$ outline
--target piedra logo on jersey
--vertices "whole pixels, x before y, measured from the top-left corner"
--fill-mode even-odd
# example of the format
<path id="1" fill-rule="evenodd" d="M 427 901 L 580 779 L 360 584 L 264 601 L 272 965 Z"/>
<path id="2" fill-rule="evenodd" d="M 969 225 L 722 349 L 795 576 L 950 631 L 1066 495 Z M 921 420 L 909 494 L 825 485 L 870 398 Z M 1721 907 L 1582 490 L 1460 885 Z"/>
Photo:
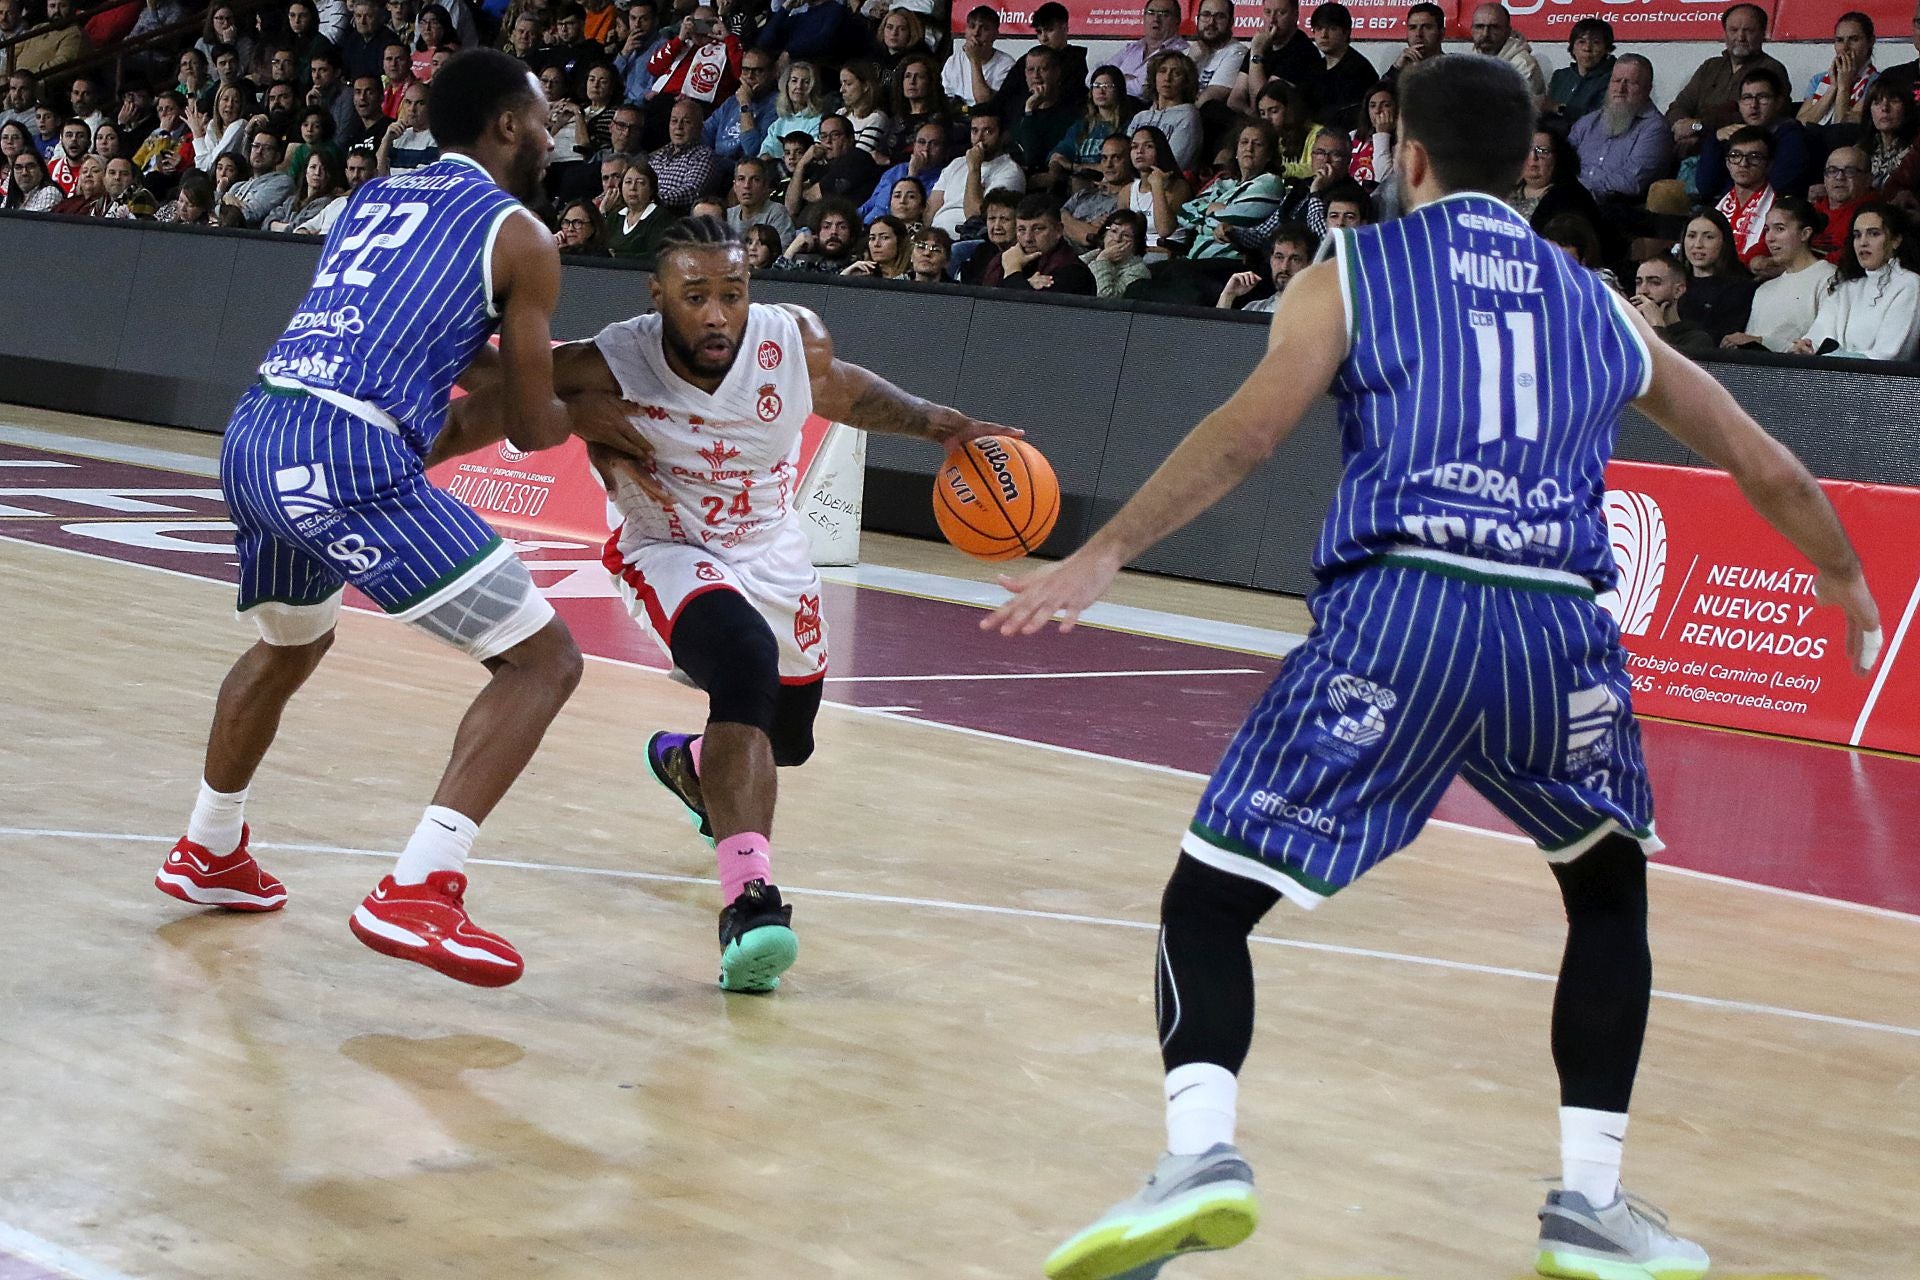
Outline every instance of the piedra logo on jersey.
<path id="1" fill-rule="evenodd" d="M 770 371 L 778 367 L 782 361 L 783 355 L 781 347 L 775 342 L 771 340 L 764 340 L 757 349 L 757 362 L 762 369 Z"/>
<path id="2" fill-rule="evenodd" d="M 759 387 L 756 411 L 761 421 L 772 422 L 780 415 L 783 407 L 782 399 L 778 394 L 775 384 L 769 383 Z"/>
<path id="3" fill-rule="evenodd" d="M 1648 494 L 1612 489 L 1604 495 L 1603 510 L 1618 575 L 1616 588 L 1599 596 L 1597 602 L 1611 614 L 1624 635 L 1646 635 L 1663 586 L 1668 550 L 1666 523 L 1659 504 Z"/>
<path id="4" fill-rule="evenodd" d="M 1338 715 L 1330 726 L 1323 719 L 1320 726 L 1335 739 L 1355 749 L 1371 746 L 1383 738 L 1387 730 L 1386 713 L 1396 708 L 1398 697 L 1393 690 L 1357 676 L 1343 673 L 1332 678 L 1327 691 L 1327 702 Z"/>

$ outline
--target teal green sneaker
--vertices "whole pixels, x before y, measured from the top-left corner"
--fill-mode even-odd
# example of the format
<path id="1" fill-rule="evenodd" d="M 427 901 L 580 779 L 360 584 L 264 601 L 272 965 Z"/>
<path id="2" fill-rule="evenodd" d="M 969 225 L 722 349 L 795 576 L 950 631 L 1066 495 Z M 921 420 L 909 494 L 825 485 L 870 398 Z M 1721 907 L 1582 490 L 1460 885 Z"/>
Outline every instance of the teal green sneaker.
<path id="1" fill-rule="evenodd" d="M 719 938 L 722 952 L 719 985 L 728 992 L 765 993 L 778 989 L 781 975 L 796 962 L 798 950 L 797 938 L 791 927 L 792 906 L 782 902 L 778 889 L 763 880 L 749 881 L 735 901 L 722 909 L 719 918 Z"/>
<path id="2" fill-rule="evenodd" d="M 1188 1253 L 1226 1249 L 1242 1243 L 1256 1228 L 1259 1216 L 1250 1167 L 1234 1146 L 1219 1143 L 1201 1155 L 1164 1155 L 1143 1189 L 1058 1247 L 1043 1264 L 1049 1280 L 1149 1280 L 1167 1260 Z"/>

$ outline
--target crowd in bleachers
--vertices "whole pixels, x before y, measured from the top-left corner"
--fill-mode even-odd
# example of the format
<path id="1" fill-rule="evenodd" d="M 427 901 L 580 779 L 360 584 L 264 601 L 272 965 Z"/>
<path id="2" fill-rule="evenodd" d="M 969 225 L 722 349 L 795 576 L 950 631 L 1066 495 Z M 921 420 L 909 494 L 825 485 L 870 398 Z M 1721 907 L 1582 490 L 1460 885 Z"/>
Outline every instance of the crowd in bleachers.
<path id="1" fill-rule="evenodd" d="M 1614 48 L 1614 31 L 1598 18 L 1577 22 L 1554 71 L 1496 3 L 1473 9 L 1470 41 L 1447 45 L 1444 10 L 1428 2 L 1407 9 L 1405 42 L 1382 70 L 1351 43 L 1355 19 L 1343 4 L 1268 0 L 1252 40 L 1235 40 L 1231 0 L 1144 0 L 1138 38 L 1099 60 L 1070 38 L 1068 10 L 1050 1 L 1032 11 L 1032 46 L 1011 57 L 998 11 L 981 4 L 954 31 L 948 0 L 443 0 L 216 0 L 198 12 L 175 0 L 124 0 L 73 19 L 72 0 L 0 0 L 0 64 L 9 72 L 0 117 L 0 198 L 8 208 L 324 235 L 358 185 L 435 159 L 425 100 L 435 69 L 461 48 L 486 43 L 525 60 L 553 104 L 543 207 L 563 254 L 649 260 L 672 221 L 700 209 L 741 227 L 753 266 L 936 284 L 944 282 L 1266 310 L 1333 228 L 1393 217 L 1402 209 L 1393 153 L 1398 76 L 1423 60 L 1471 50 L 1511 62 L 1538 95 L 1541 122 L 1522 179 L 1507 198 L 1544 236 L 1612 281 L 1672 344 L 1694 353 L 1721 347 L 1911 359 L 1920 333 L 1920 237 L 1907 229 L 1920 208 L 1920 61 L 1880 68 L 1872 20 L 1855 12 L 1838 19 L 1828 68 L 1800 87 L 1765 49 L 1765 11 L 1736 3 L 1722 17 L 1725 51 L 1704 61 L 1663 112 L 1655 107 L 1652 63 Z"/>

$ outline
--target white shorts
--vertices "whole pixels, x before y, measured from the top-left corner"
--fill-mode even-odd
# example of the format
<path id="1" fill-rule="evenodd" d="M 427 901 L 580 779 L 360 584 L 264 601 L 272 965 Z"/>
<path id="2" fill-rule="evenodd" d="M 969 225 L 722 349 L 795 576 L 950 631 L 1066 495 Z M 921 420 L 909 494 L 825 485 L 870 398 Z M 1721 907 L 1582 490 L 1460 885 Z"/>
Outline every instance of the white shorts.
<path id="1" fill-rule="evenodd" d="M 746 558 L 726 559 L 705 548 L 674 542 L 644 542 L 622 554 L 618 546 L 618 532 L 607 543 L 605 561 L 632 616 L 647 628 L 670 659 L 673 624 L 689 601 L 709 591 L 731 590 L 741 595 L 769 623 L 779 648 L 779 675 L 783 684 L 806 684 L 824 677 L 828 663 L 827 630 L 821 607 L 821 582 L 811 562 L 810 547 L 804 530 L 790 524 L 778 533 L 770 546 L 756 547 Z"/>

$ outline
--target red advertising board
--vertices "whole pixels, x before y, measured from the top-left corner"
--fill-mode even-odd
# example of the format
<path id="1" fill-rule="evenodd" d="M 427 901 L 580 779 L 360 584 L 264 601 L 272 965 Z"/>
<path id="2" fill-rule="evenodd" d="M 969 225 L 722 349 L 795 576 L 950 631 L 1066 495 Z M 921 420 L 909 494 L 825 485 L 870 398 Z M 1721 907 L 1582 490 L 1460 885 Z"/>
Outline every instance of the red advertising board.
<path id="1" fill-rule="evenodd" d="M 467 503 L 493 524 L 518 531 L 569 538 L 591 543 L 604 542 L 609 530 L 606 492 L 588 461 L 584 444 L 571 437 L 557 447 L 524 454 L 505 441 L 439 465 L 429 472 L 430 479 Z M 802 430 L 800 470 L 804 477 L 831 428 L 831 422 L 811 414 Z"/>
<path id="2" fill-rule="evenodd" d="M 1823 481 L 1865 565 L 1868 581 L 1881 610 L 1886 647 L 1876 669 L 1865 679 L 1852 674 L 1845 651 L 1844 622 L 1838 610 L 1815 606 L 1812 567 L 1747 505 L 1731 478 L 1719 472 L 1618 461 L 1609 467 L 1606 512 L 1621 582 L 1605 602 L 1622 627 L 1638 712 L 1654 716 L 1920 754 L 1920 657 L 1905 649 L 1920 589 L 1920 489 Z"/>
<path id="3" fill-rule="evenodd" d="M 1130 41 L 1142 35 L 1145 0 L 1063 0 L 1070 14 L 1070 30 L 1075 38 Z M 1353 38 L 1360 41 L 1403 38 L 1408 0 L 1345 0 L 1354 20 Z M 1002 37 L 1014 41 L 1031 30 L 1031 15 L 1040 0 L 1012 5 L 992 5 L 1001 15 Z M 1248 42 L 1266 25 L 1261 3 L 1235 0 L 1235 35 Z M 951 13 L 954 32 L 964 32 L 966 14 L 976 6 L 966 0 L 956 0 Z M 1447 12 L 1449 30 L 1467 21 L 1460 7 L 1461 0 L 1441 0 L 1441 7 Z M 1200 0 L 1181 0 L 1184 15 L 1181 31 L 1191 37 Z M 1308 0 L 1300 6 L 1300 24 L 1305 27 L 1314 5 Z"/>
<path id="4" fill-rule="evenodd" d="M 1720 15 L 1733 0 L 1509 0 L 1514 28 L 1544 49 L 1564 49 L 1573 25 L 1585 17 L 1599 17 L 1611 23 L 1618 43 L 1721 41 Z M 1884 67 L 1906 60 L 1912 8 L 1906 0 L 1757 0 L 1769 19 L 1769 38 L 1779 41 L 1814 41 L 1830 39 L 1836 18 L 1853 9 L 1870 15 L 1882 40 L 1877 64 Z M 1144 0 L 1063 0 L 1071 16 L 1070 29 L 1076 38 L 1132 40 L 1141 36 Z M 1405 0 L 1345 0 L 1354 18 L 1353 37 L 1360 41 L 1394 40 L 1404 36 Z M 1031 15 L 1039 0 L 995 8 L 1002 14 L 1002 36 L 1016 40 L 1031 30 Z M 1443 0 L 1450 42 L 1466 39 L 1475 0 Z M 1265 25 L 1260 3 L 1237 0 L 1235 28 L 1237 37 L 1248 40 Z M 971 3 L 961 0 L 952 9 L 954 31 L 962 31 Z M 1187 16 L 1181 29 L 1191 36 L 1198 0 L 1180 0 Z M 1315 0 L 1301 0 L 1299 21 L 1306 26 Z M 1553 67 L 1566 65 L 1563 57 L 1550 60 Z"/>

